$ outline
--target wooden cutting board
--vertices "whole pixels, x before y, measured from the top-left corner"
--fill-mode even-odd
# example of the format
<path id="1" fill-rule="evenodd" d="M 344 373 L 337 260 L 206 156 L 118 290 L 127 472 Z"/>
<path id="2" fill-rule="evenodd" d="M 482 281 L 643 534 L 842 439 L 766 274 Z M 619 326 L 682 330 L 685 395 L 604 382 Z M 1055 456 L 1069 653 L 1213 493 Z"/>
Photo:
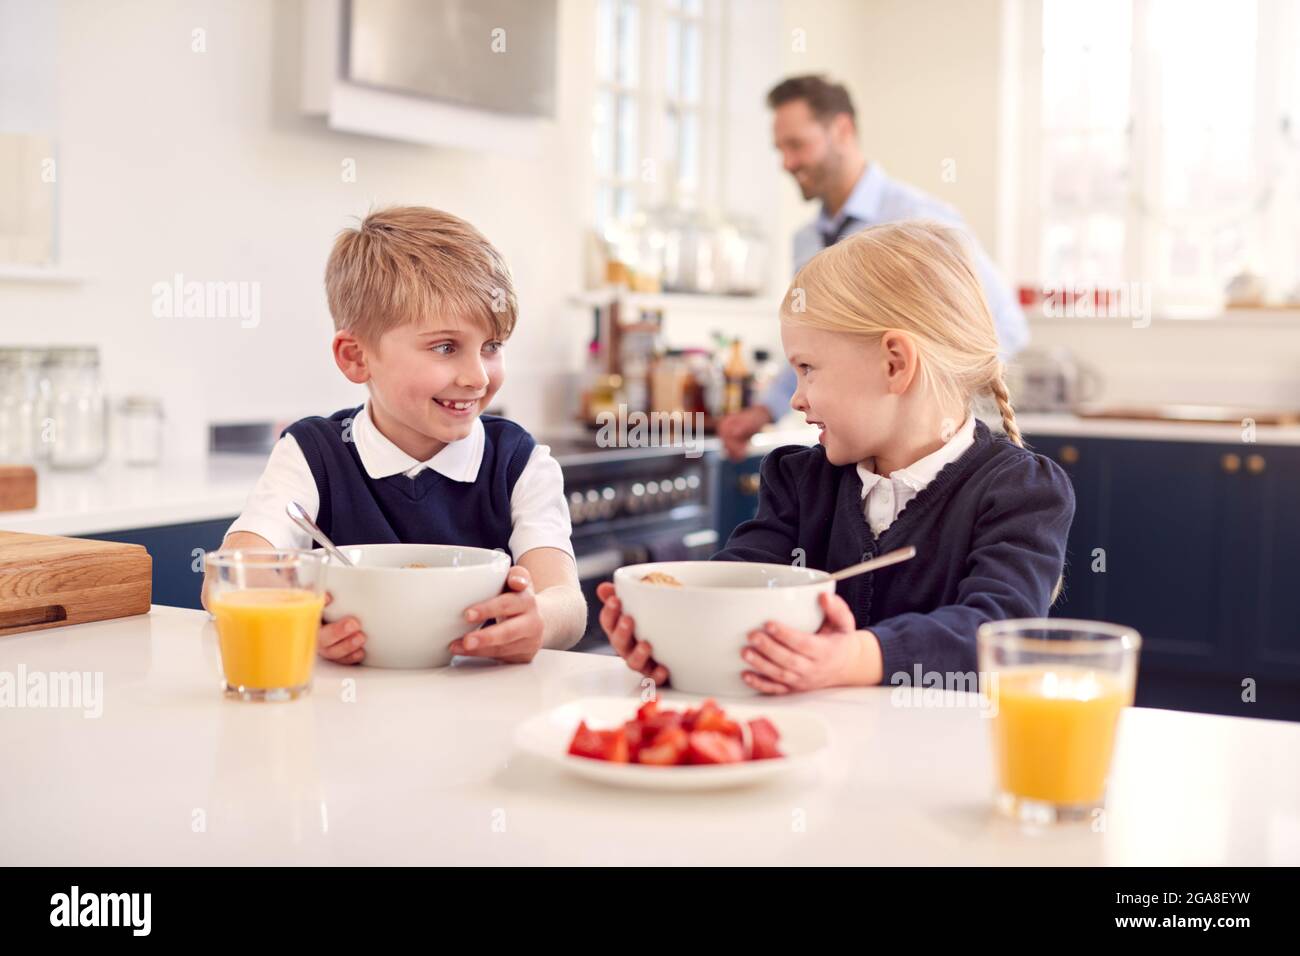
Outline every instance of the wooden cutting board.
<path id="1" fill-rule="evenodd" d="M 152 558 L 142 545 L 0 531 L 0 637 L 15 633 L 148 613 L 151 601 Z"/>

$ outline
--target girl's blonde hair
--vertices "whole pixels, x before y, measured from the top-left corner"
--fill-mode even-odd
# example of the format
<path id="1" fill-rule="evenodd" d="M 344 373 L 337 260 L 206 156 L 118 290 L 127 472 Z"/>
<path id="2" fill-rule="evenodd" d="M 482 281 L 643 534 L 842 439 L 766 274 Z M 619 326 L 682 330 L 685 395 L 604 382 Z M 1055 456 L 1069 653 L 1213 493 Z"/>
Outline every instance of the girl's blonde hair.
<path id="1" fill-rule="evenodd" d="M 781 307 L 781 320 L 809 327 L 876 338 L 893 329 L 908 334 L 917 346 L 921 387 L 930 390 L 943 405 L 961 404 L 971 414 L 974 397 L 989 393 L 998 406 L 1006 436 L 1017 445 L 1024 445 L 1007 390 L 995 326 L 963 235 L 957 230 L 934 221 L 910 220 L 869 227 L 820 252 L 797 273 Z"/>

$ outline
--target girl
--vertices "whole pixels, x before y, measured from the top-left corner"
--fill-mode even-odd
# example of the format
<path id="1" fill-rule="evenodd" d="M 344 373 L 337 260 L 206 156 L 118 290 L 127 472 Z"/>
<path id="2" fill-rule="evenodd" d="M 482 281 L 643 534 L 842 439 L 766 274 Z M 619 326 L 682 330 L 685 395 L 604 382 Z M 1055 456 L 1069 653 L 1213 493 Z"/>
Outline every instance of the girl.
<path id="1" fill-rule="evenodd" d="M 783 346 L 800 382 L 790 404 L 820 430 L 818 445 L 775 448 L 762 462 L 758 515 L 738 527 L 716 560 L 803 564 L 832 572 L 910 543 L 918 548 L 915 560 L 840 582 L 835 595 L 823 596 L 824 623 L 817 633 L 801 633 L 774 621 L 750 635 L 742 656 L 743 680 L 759 691 L 776 694 L 831 686 L 911 683 L 918 672 L 973 673 L 976 669 L 975 636 L 981 622 L 1046 615 L 1061 571 L 1075 501 L 1069 479 L 1053 461 L 1024 449 L 1003 377 L 994 325 L 978 277 L 958 232 L 935 223 L 910 221 L 871 227 L 823 251 L 798 272 L 780 310 Z M 602 628 L 629 666 L 663 684 L 670 676 L 621 610 L 611 583 L 600 585 Z M 973 399 L 988 394 L 999 408 L 1005 437 L 993 434 L 973 413 Z"/>

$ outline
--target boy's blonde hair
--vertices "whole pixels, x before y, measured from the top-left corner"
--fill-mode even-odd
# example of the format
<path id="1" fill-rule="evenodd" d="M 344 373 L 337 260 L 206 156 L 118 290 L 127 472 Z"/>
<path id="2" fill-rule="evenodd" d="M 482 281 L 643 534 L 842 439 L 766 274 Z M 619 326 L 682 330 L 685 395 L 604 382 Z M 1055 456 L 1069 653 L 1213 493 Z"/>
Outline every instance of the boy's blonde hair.
<path id="1" fill-rule="evenodd" d="M 931 221 L 911 220 L 866 228 L 819 253 L 796 274 L 781 309 L 781 320 L 823 330 L 877 337 L 892 329 L 911 336 L 918 350 L 920 382 L 944 404 L 962 404 L 970 414 L 974 397 L 989 393 L 997 404 L 1007 437 L 1018 446 L 1023 444 L 1005 383 L 995 326 L 963 235 L 957 230 Z"/>
<path id="2" fill-rule="evenodd" d="M 328 302 L 336 330 L 348 330 L 371 344 L 392 328 L 446 314 L 462 319 L 482 321 L 495 338 L 505 340 L 513 330 L 517 316 L 517 303 L 509 271 L 501 255 L 472 225 L 457 216 L 428 207 L 406 206 L 383 209 L 368 214 L 358 228 L 344 229 L 336 239 L 326 267 L 325 280 Z"/>

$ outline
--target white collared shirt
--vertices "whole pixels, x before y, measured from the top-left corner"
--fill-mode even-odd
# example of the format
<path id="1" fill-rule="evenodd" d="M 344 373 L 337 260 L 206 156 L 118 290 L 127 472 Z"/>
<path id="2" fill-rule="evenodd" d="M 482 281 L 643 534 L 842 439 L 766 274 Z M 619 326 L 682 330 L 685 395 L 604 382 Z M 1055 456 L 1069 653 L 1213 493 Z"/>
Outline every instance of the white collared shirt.
<path id="1" fill-rule="evenodd" d="M 277 548 L 311 548 L 311 539 L 288 518 L 285 510 L 288 500 L 298 500 L 315 521 L 320 505 L 318 489 L 302 449 L 292 435 L 286 434 L 274 445 L 264 471 L 250 495 L 244 509 L 226 533 L 246 531 L 260 535 Z M 511 493 L 512 530 L 508 547 L 516 562 L 527 551 L 541 547 L 557 548 L 573 555 L 570 516 L 563 489 L 563 475 L 548 446 L 536 444 Z M 365 404 L 352 422 L 352 437 L 367 475 L 373 480 L 400 474 L 413 478 L 428 467 L 459 483 L 476 481 L 484 453 L 485 429 L 476 417 L 469 436 L 447 444 L 431 458 L 421 463 L 400 449 L 376 427 Z"/>
<path id="2" fill-rule="evenodd" d="M 904 468 L 894 470 L 888 478 L 875 473 L 860 462 L 857 466 L 857 472 L 862 481 L 862 493 L 865 517 L 874 535 L 880 535 L 895 521 L 898 515 L 939 473 L 946 465 L 957 460 L 974 442 L 975 416 L 968 413 L 965 422 L 941 448 Z"/>

